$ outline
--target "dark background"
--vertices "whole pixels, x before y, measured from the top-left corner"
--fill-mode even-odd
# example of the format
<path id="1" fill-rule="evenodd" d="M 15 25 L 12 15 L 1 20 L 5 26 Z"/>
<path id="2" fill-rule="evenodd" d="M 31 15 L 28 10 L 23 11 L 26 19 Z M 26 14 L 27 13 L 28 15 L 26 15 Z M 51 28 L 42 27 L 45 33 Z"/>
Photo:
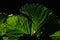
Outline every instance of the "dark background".
<path id="1" fill-rule="evenodd" d="M 19 8 L 20 10 L 21 6 L 27 3 L 39 3 L 44 5 L 51 10 L 52 10 L 54 14 L 60 17 L 59 12 L 60 14 L 60 9 L 59 11 L 60 8 L 59 4 L 60 4 L 59 0 L 0 0 L 0 12 L 11 13 L 13 13 L 18 14 L 19 12 Z"/>

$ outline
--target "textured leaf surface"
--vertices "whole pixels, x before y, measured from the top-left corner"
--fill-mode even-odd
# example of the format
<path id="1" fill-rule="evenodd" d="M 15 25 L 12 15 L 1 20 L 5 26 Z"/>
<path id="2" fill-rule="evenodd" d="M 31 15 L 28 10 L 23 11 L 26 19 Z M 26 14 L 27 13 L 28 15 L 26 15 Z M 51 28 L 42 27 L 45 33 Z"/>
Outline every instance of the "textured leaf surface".
<path id="1" fill-rule="evenodd" d="M 60 36 L 60 31 L 58 31 L 56 32 L 50 36 Z"/>
<path id="2" fill-rule="evenodd" d="M 4 36 L 2 35 L 6 34 L 7 28 L 6 30 L 7 27 L 5 22 L 4 24 L 4 22 L 7 17 L 7 16 L 1 13 L 0 14 L 0 36 Z"/>
<path id="3" fill-rule="evenodd" d="M 6 34 L 7 36 L 12 37 L 19 37 L 24 35 L 22 34 L 30 34 L 29 23 L 28 24 L 28 19 L 23 16 L 15 15 L 17 16 L 8 17 L 7 22 L 6 20 L 7 24 L 8 32 Z"/>
<path id="4" fill-rule="evenodd" d="M 60 40 L 60 31 L 55 32 L 54 34 L 50 35 L 51 39 L 54 40 Z"/>
<path id="5" fill-rule="evenodd" d="M 8 40 L 8 37 L 3 37 L 3 40 Z"/>
<path id="6" fill-rule="evenodd" d="M 32 29 L 31 33 L 34 34 L 43 24 L 52 13 L 52 12 L 42 5 L 36 4 L 28 4 L 30 5 L 27 4 L 23 6 L 21 10 L 21 12 L 25 14 L 30 17 L 30 20 L 31 18 L 33 23 L 32 24 L 31 31 Z"/>
<path id="7" fill-rule="evenodd" d="M 0 24 L 0 36 L 4 35 L 6 33 L 7 29 L 6 28 L 6 24 Z"/>

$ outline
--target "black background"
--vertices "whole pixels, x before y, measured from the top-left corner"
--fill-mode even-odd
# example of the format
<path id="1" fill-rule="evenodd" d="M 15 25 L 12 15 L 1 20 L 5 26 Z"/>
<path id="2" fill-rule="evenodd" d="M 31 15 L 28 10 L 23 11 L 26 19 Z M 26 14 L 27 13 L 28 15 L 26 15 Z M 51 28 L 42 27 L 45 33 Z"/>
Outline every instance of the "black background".
<path id="1" fill-rule="evenodd" d="M 60 14 L 60 12 L 59 8 L 60 10 L 59 2 L 60 4 L 59 0 L 0 0 L 0 12 L 13 13 L 17 13 L 18 15 L 19 12 L 19 8 L 20 10 L 21 6 L 27 3 L 39 3 L 44 5 L 48 8 L 53 11 L 54 14 L 60 17 L 59 12 Z"/>

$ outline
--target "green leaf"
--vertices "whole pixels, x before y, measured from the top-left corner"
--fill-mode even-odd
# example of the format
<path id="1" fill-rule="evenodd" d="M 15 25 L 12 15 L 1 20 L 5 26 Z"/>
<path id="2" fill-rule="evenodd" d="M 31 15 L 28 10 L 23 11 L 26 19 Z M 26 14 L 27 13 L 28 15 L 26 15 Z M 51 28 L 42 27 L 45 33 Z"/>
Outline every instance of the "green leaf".
<path id="1" fill-rule="evenodd" d="M 14 36 L 12 37 L 19 37 L 24 35 L 22 34 L 30 34 L 29 24 L 29 20 L 25 17 L 20 15 L 21 16 L 18 15 L 14 15 L 16 16 L 8 17 L 7 22 L 6 20 L 8 30 L 6 34 L 8 36 L 12 36 L 10 37 Z"/>
<path id="2" fill-rule="evenodd" d="M 3 40 L 8 40 L 8 37 L 3 37 Z"/>
<path id="3" fill-rule="evenodd" d="M 60 31 L 58 31 L 56 32 L 50 36 L 60 36 Z"/>
<path id="4" fill-rule="evenodd" d="M 0 36 L 2 36 L 6 33 L 7 29 L 6 30 L 7 27 L 5 26 L 7 26 L 5 22 L 4 24 L 4 22 L 7 17 L 6 15 L 1 13 L 0 16 Z"/>
<path id="5" fill-rule="evenodd" d="M 55 32 L 54 34 L 50 35 L 51 39 L 54 40 L 60 40 L 60 31 Z"/>
<path id="6" fill-rule="evenodd" d="M 19 16 L 18 21 L 19 25 L 18 23 L 17 29 L 21 30 L 26 34 L 30 34 L 30 30 L 29 25 L 30 27 L 30 22 L 27 18 L 23 16 Z M 19 29 L 19 27 L 20 27 L 20 28 Z"/>
<path id="7" fill-rule="evenodd" d="M 28 17 L 29 15 L 29 17 L 32 21 L 33 22 L 32 25 L 31 30 L 31 34 L 33 34 L 41 27 L 42 27 L 45 22 L 52 13 L 49 9 L 42 5 L 36 4 L 27 4 L 23 6 L 22 7 L 21 12 L 27 15 Z"/>
<path id="8" fill-rule="evenodd" d="M 16 26 L 18 20 L 18 16 L 11 16 L 13 17 L 8 17 L 7 21 L 6 19 L 7 27 L 8 29 L 13 30 L 17 27 Z"/>
<path id="9" fill-rule="evenodd" d="M 10 37 L 3 37 L 3 40 L 18 40 L 18 38 Z"/>
<path id="10" fill-rule="evenodd" d="M 0 24 L 0 36 L 2 36 L 6 33 L 7 29 L 6 28 L 6 24 Z"/>
<path id="11" fill-rule="evenodd" d="M 13 17 L 8 17 L 7 22 L 8 25 L 15 26 L 18 19 L 18 16 L 11 16 Z"/>
<path id="12" fill-rule="evenodd" d="M 13 37 L 17 38 L 18 37 L 23 36 L 23 32 L 22 32 L 19 30 L 11 30 L 9 31 L 5 34 L 9 37 Z"/>

